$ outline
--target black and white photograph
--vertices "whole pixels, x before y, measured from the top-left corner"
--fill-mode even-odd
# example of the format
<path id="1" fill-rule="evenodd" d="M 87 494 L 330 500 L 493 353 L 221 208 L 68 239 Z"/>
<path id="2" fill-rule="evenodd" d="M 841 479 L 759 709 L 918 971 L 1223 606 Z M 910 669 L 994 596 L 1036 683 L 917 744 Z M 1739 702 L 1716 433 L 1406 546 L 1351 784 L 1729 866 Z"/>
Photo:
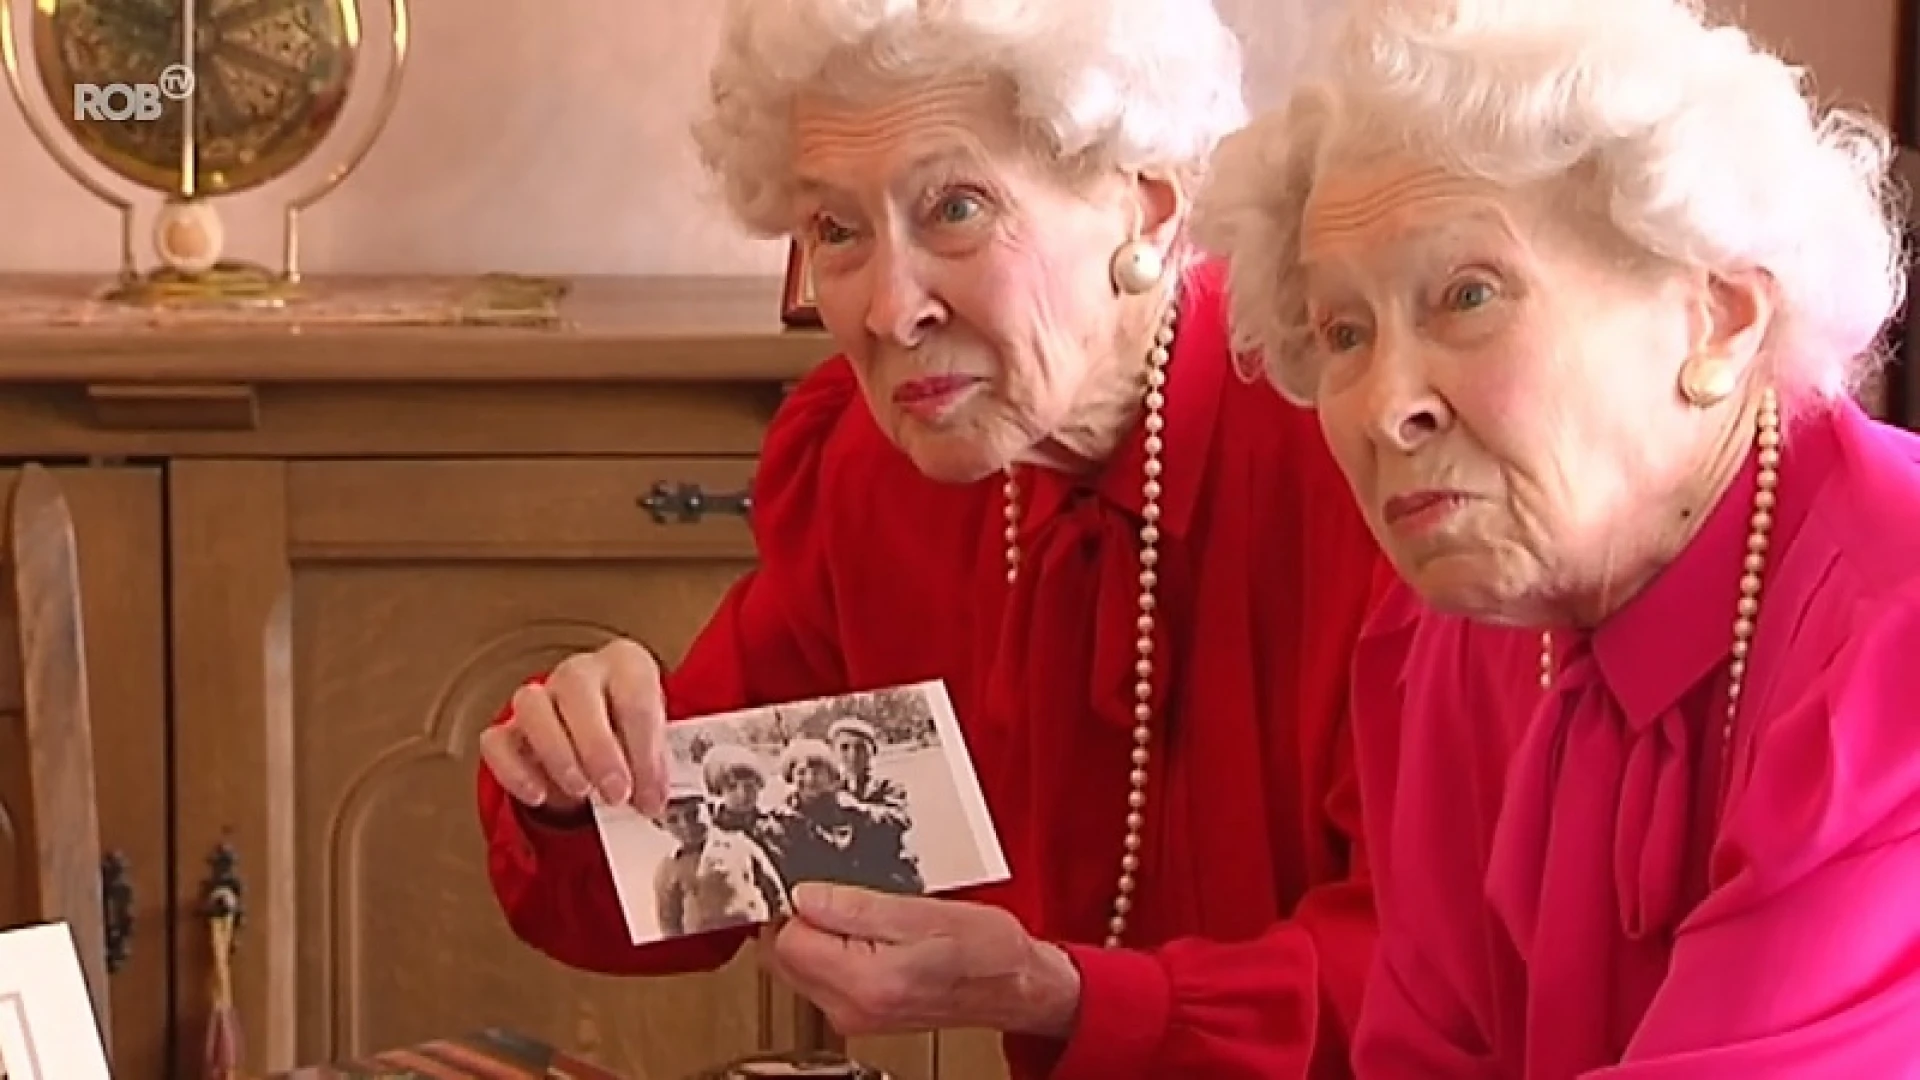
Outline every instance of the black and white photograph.
<path id="1" fill-rule="evenodd" d="M 792 887 L 810 881 L 841 883 L 894 893 L 927 895 L 1006 880 L 1008 869 L 945 687 L 937 681 L 758 708 L 669 724 L 672 771 L 667 805 L 657 821 L 628 806 L 595 808 L 604 846 L 634 944 L 765 922 L 789 912 Z"/>
<path id="2" fill-rule="evenodd" d="M 0 1080 L 109 1080 L 104 1046 L 81 970 L 70 927 L 64 923 L 50 923 L 0 932 Z"/>

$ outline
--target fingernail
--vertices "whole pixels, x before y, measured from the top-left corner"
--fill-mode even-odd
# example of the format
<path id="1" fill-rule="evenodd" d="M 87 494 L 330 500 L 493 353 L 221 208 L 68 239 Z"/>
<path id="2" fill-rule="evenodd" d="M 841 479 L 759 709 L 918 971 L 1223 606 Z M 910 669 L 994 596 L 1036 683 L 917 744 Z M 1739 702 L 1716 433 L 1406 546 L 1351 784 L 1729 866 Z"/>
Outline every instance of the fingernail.
<path id="1" fill-rule="evenodd" d="M 615 772 L 604 775 L 596 785 L 602 801 L 608 805 L 618 806 L 628 801 L 631 794 L 630 784 L 623 774 Z"/>
<path id="2" fill-rule="evenodd" d="M 572 798 L 586 798 L 591 792 L 592 788 L 583 774 L 579 771 L 570 769 L 562 773 L 558 778 L 560 785 Z"/>
<path id="3" fill-rule="evenodd" d="M 545 790 L 535 786 L 527 786 L 521 790 L 520 799 L 524 804 L 533 807 L 539 807 L 545 804 L 547 797 Z"/>

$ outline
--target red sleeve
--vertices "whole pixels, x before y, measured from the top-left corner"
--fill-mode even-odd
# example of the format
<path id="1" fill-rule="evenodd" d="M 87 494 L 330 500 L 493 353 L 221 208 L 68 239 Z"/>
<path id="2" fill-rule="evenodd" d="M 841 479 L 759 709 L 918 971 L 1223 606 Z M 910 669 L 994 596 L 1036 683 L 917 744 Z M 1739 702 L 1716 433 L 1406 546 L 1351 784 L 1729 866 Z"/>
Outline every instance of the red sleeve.
<path id="1" fill-rule="evenodd" d="M 1082 977 L 1082 994 L 1076 1031 L 1051 1074 L 1051 1080 L 1153 1080 L 1181 1075 L 1229 1080 L 1348 1076 L 1347 1051 L 1377 932 L 1372 893 L 1359 832 L 1359 803 L 1349 755 L 1345 776 L 1329 799 L 1329 824 L 1353 838 L 1354 863 L 1348 876 L 1310 889 L 1290 918 L 1253 941 L 1228 943 L 1182 938 L 1151 952 L 1066 945 Z"/>
<path id="2" fill-rule="evenodd" d="M 1183 938 L 1149 952 L 1066 945 L 1083 978 L 1077 1029 L 1050 1073 L 1051 1080 L 1155 1080 L 1182 1075 L 1228 1080 L 1349 1077 L 1348 1053 L 1378 935 L 1364 834 L 1350 717 L 1349 686 L 1354 649 L 1369 614 L 1396 580 L 1314 429 L 1310 452 L 1294 452 L 1299 499 L 1296 517 L 1305 533 L 1300 604 L 1314 622 L 1302 656 L 1298 723 L 1322 813 L 1315 826 L 1332 839 L 1328 861 L 1312 868 L 1314 881 L 1290 916 L 1254 940 L 1229 943 Z"/>
<path id="3" fill-rule="evenodd" d="M 668 713 L 674 719 L 826 694 L 844 682 L 835 642 L 826 542 L 819 520 L 821 463 L 848 408 L 857 406 L 857 387 L 843 359 L 824 364 L 794 391 L 770 426 L 755 480 L 752 525 L 761 560 L 724 597 L 717 611 L 665 682 Z M 509 926 L 520 939 L 569 967 L 610 974 L 668 974 L 711 969 L 728 961 L 748 934 L 738 930 L 691 936 L 641 947 L 632 945 L 597 832 L 589 819 L 573 825 L 552 824 L 528 813 L 482 767 L 478 783 L 479 813 L 488 844 L 490 881 Z"/>

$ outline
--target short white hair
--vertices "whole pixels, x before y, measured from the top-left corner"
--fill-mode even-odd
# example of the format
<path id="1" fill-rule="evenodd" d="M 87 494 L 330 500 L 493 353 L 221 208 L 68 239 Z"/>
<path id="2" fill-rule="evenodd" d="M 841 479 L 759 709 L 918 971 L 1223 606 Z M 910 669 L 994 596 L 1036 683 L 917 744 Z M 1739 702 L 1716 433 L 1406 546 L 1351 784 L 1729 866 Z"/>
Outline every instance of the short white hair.
<path id="1" fill-rule="evenodd" d="M 1860 113 L 1818 110 L 1805 96 L 1803 73 L 1770 54 L 1737 28 L 1713 25 L 1686 0 L 1353 0 L 1354 8 L 1335 26 L 1323 76 L 1303 85 L 1284 110 L 1261 117 L 1222 145 L 1193 226 L 1198 242 L 1229 259 L 1230 314 L 1236 348 L 1256 358 L 1287 397 L 1310 405 L 1316 390 L 1298 251 L 1304 208 L 1320 176 L 1357 155 L 1403 148 L 1438 166 L 1512 188 L 1563 177 L 1582 185 L 1627 241 L 1668 263 L 1717 271 L 1757 268 L 1770 274 L 1780 299 L 1765 354 L 1775 386 L 1789 405 L 1836 399 L 1856 389 L 1880 358 L 1876 339 L 1905 297 L 1904 203 L 1890 174 L 1892 145 L 1883 127 Z"/>
<path id="2" fill-rule="evenodd" d="M 1062 161 L 1121 170 L 1178 174 L 1197 181 L 1220 139 L 1246 122 L 1240 45 L 1208 0 L 728 0 L 720 51 L 711 71 L 709 107 L 693 127 L 699 153 L 734 217 L 755 234 L 774 236 L 793 230 L 792 113 L 796 97 L 812 91 L 845 92 L 853 85 L 889 87 L 950 75 L 986 71 L 1011 85 L 1017 120 Z"/>

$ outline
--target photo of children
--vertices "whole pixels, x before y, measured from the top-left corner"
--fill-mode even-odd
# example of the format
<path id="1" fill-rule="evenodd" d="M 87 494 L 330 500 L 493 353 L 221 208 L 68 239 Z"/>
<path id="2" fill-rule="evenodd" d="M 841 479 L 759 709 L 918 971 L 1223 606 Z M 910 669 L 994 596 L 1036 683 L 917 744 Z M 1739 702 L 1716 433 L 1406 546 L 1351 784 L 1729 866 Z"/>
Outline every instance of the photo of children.
<path id="1" fill-rule="evenodd" d="M 657 822 L 628 807 L 596 807 L 604 845 L 635 944 L 765 921 L 788 912 L 793 886 L 823 880 L 897 893 L 924 894 L 1004 880 L 1007 867 L 943 685 L 935 682 L 747 710 L 672 724 L 668 730 L 673 769 L 667 807 Z"/>
<path id="2" fill-rule="evenodd" d="M 110 1080 L 104 1046 L 69 924 L 56 921 L 0 930 L 0 1080 Z"/>

